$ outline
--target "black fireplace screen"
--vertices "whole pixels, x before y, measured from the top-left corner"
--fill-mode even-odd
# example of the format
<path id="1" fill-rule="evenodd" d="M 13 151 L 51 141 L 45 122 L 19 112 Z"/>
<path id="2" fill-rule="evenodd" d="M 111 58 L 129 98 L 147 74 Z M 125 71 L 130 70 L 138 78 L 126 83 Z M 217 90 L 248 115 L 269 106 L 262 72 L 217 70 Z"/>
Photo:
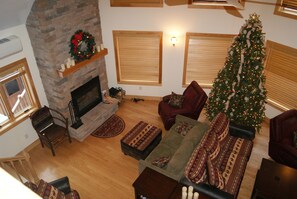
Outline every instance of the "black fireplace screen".
<path id="1" fill-rule="evenodd" d="M 100 85 L 99 78 L 97 75 L 96 77 L 92 79 L 83 85 L 71 92 L 73 110 L 76 117 L 80 117 L 82 116 L 101 102 L 102 102 L 102 97 Z"/>

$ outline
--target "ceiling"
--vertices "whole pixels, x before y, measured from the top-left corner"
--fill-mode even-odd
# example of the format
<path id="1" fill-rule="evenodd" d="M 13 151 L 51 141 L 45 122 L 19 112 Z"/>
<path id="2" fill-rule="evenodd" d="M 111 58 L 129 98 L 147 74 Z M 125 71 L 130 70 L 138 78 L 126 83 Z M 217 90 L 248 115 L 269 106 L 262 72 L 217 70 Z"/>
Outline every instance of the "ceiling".
<path id="1" fill-rule="evenodd" d="M 35 0 L 0 0 L 0 31 L 11 27 L 23 24 L 25 24 L 30 11 L 33 4 Z"/>

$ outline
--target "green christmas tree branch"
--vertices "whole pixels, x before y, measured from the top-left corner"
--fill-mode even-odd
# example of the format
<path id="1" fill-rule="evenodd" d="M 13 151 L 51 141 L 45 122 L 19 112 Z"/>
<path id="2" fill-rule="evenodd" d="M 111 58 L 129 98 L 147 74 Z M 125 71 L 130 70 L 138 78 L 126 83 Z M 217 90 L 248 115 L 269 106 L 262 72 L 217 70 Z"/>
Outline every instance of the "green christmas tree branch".
<path id="1" fill-rule="evenodd" d="M 263 73 L 264 67 L 265 52 L 264 41 L 264 34 L 262 31 L 262 24 L 257 14 L 252 14 L 246 22 L 241 28 L 239 34 L 235 37 L 233 42 L 228 51 L 228 56 L 223 67 L 219 72 L 213 83 L 213 87 L 209 95 L 209 98 L 206 107 L 206 113 L 209 120 L 211 120 L 220 112 L 226 113 L 230 120 L 240 125 L 256 127 L 259 130 L 265 117 L 265 99 L 266 101 L 265 77 Z"/>

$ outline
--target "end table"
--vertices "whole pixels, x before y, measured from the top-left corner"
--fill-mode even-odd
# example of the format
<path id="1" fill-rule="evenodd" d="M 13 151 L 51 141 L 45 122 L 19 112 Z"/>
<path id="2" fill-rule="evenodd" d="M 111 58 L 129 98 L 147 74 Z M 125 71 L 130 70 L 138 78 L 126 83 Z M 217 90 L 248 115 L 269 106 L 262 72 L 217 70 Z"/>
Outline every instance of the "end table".
<path id="1" fill-rule="evenodd" d="M 182 187 L 186 185 L 184 185 L 156 171 L 149 168 L 145 168 L 145 169 L 136 180 L 133 184 L 133 185 L 135 192 L 135 199 L 144 199 L 142 198 L 151 199 L 181 199 L 182 195 Z M 202 193 L 199 193 L 199 199 L 212 199 L 211 197 L 206 195 Z"/>
<path id="2" fill-rule="evenodd" d="M 297 188 L 296 190 L 297 182 L 297 170 L 292 168 L 275 162 L 267 159 L 263 158 L 260 168 L 256 176 L 256 180 L 254 186 L 252 197 L 253 199 L 257 199 L 259 198 L 264 199 L 273 198 L 282 199 L 297 198 Z"/>
<path id="3" fill-rule="evenodd" d="M 149 168 L 145 168 L 145 169 L 136 180 L 133 184 L 133 186 L 135 190 L 135 199 L 140 199 L 144 198 L 153 199 L 169 199 L 171 194 L 174 190 L 175 188 L 178 184 L 178 182 L 172 179 L 153 170 Z"/>

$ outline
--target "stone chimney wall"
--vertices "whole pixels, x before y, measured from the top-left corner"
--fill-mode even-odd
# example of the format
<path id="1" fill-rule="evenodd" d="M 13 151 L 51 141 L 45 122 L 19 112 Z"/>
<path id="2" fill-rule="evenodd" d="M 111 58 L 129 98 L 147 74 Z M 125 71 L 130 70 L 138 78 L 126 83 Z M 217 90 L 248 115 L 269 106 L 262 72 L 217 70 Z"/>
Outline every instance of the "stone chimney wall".
<path id="1" fill-rule="evenodd" d="M 98 0 L 66 0 L 35 0 L 27 20 L 26 24 L 38 67 L 48 101 L 50 107 L 58 110 L 62 112 L 64 116 L 70 118 L 68 107 L 68 104 L 71 99 L 71 91 L 85 83 L 94 77 L 99 75 L 101 87 L 102 90 L 107 90 L 108 86 L 105 62 L 104 58 L 101 58 L 89 64 L 83 68 L 68 76 L 63 78 L 58 76 L 57 71 L 65 60 L 70 57 L 69 50 L 70 39 L 75 32 L 80 29 L 90 33 L 95 37 L 95 41 L 97 45 L 102 43 L 102 38 Z"/>

